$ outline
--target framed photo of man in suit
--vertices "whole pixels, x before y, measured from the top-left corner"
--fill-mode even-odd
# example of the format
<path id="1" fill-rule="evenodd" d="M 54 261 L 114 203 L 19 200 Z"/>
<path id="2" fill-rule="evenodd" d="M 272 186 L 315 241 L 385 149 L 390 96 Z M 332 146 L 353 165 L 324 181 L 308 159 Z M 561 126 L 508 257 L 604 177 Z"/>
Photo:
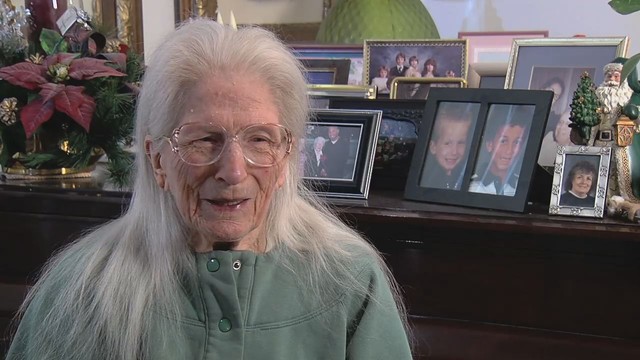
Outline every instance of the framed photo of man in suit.
<path id="1" fill-rule="evenodd" d="M 377 138 L 382 114 L 380 110 L 324 110 L 317 110 L 313 120 L 308 123 L 305 136 L 299 140 L 298 144 L 300 173 L 310 187 L 322 195 L 331 197 L 362 198 L 366 199 L 368 195 Z"/>

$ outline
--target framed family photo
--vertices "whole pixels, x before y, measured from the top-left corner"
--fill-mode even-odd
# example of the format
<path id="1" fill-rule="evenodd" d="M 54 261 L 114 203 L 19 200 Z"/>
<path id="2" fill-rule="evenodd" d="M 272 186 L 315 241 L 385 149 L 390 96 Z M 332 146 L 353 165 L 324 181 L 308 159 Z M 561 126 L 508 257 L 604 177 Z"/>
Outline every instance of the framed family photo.
<path id="1" fill-rule="evenodd" d="M 549 215 L 564 215 L 602 218 L 604 214 L 612 149 L 608 147 L 562 146 L 558 150 L 555 167 L 549 211 Z"/>
<path id="2" fill-rule="evenodd" d="M 442 87 L 461 88 L 466 87 L 466 80 L 462 78 L 451 77 L 439 78 L 428 78 L 406 77 L 396 77 L 391 82 L 391 86 L 390 99 L 405 99 L 426 100 L 428 96 L 430 89 L 436 87 Z"/>
<path id="3" fill-rule="evenodd" d="M 405 189 L 405 198 L 413 200 L 521 212 L 525 209 L 536 165 L 535 161 L 552 99 L 552 93 L 545 91 L 523 90 L 434 88 L 428 97 Z"/>
<path id="4" fill-rule="evenodd" d="M 582 73 L 587 72 L 591 77 L 596 85 L 600 85 L 604 81 L 603 67 L 618 57 L 626 55 L 628 44 L 628 37 L 617 37 L 613 38 L 556 38 L 534 39 L 518 39 L 514 40 L 505 82 L 505 88 L 518 89 L 536 89 L 554 91 L 554 98 L 538 160 L 541 166 L 549 170 L 553 169 L 557 146 L 573 145 L 570 139 L 569 117 L 571 100 Z"/>
<path id="5" fill-rule="evenodd" d="M 369 191 L 376 145 L 382 113 L 378 110 L 345 110 L 324 109 L 316 111 L 313 119 L 308 122 L 304 138 L 298 139 L 299 163 L 300 174 L 311 189 L 324 196 L 357 199 L 367 199 Z"/>
<path id="6" fill-rule="evenodd" d="M 454 77 L 466 79 L 467 63 L 467 40 L 461 39 L 451 40 L 364 40 L 364 83 L 377 85 L 380 93 L 390 92 L 390 85 L 393 78 L 402 76 L 427 78 L 432 77 Z M 387 83 L 387 87 L 385 91 L 383 84 Z"/>
<path id="7" fill-rule="evenodd" d="M 345 109 L 382 110 L 382 117 L 375 152 L 371 184 L 371 188 L 403 190 L 406 183 L 409 168 L 417 140 L 417 135 L 423 116 L 426 100 L 359 99 L 337 98 L 330 101 L 330 108 Z"/>

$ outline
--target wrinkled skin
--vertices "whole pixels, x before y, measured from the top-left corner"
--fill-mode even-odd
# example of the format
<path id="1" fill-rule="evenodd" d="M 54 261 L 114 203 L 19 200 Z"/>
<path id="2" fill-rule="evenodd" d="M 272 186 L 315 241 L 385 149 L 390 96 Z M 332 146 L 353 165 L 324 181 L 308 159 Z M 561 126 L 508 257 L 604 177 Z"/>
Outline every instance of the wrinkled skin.
<path id="1" fill-rule="evenodd" d="M 275 192 L 283 185 L 286 177 L 286 159 L 271 167 L 256 167 L 245 160 L 241 147 L 237 142 L 230 142 L 219 160 L 213 164 L 205 166 L 192 166 L 183 162 L 166 141 L 162 143 L 146 138 L 146 145 L 155 173 L 157 184 L 172 195 L 183 218 L 192 229 L 191 245 L 196 252 L 205 252 L 220 248 L 261 251 L 265 249 L 265 221 L 269 205 Z M 279 123 L 279 113 L 269 88 L 265 83 L 248 74 L 229 74 L 205 79 L 188 90 L 188 99 L 179 125 L 189 122 L 211 122 L 223 126 L 232 134 L 236 134 L 238 130 L 252 123 Z"/>

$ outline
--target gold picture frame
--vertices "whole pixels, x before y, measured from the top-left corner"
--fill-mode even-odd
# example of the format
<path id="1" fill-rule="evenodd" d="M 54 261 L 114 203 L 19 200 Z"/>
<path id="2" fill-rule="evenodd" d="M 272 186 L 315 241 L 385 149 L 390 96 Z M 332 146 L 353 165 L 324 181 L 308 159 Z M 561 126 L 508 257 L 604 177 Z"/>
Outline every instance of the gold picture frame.
<path id="1" fill-rule="evenodd" d="M 463 88 L 467 88 L 467 82 L 464 78 L 456 77 L 416 78 L 418 77 L 396 77 L 391 81 L 390 90 L 390 99 L 402 99 L 406 100 L 411 99 L 415 99 L 426 100 L 430 87 L 440 87 Z"/>

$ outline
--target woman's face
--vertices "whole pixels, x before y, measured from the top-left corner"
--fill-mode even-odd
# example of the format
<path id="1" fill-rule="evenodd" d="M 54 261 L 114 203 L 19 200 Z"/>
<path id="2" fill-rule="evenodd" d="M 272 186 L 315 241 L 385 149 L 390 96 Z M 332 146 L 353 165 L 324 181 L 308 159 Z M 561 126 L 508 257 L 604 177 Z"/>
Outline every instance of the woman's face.
<path id="1" fill-rule="evenodd" d="M 581 171 L 577 171 L 574 175 L 572 182 L 572 192 L 576 195 L 580 197 L 586 197 L 588 194 L 591 188 L 593 180 L 593 173 L 588 173 Z"/>
<path id="2" fill-rule="evenodd" d="M 429 72 L 433 72 L 434 68 L 434 66 L 433 65 L 429 63 L 430 64 L 426 64 L 425 69 Z"/>
<path id="3" fill-rule="evenodd" d="M 554 131 L 554 136 L 555 140 L 558 145 L 572 145 L 572 142 L 570 138 L 571 130 L 569 126 L 571 124 L 570 117 L 570 113 L 571 112 L 567 111 L 562 114 Z"/>
<path id="4" fill-rule="evenodd" d="M 208 166 L 194 166 L 186 164 L 167 146 L 162 147 L 156 158 L 152 153 L 158 184 L 171 193 L 183 219 L 194 229 L 193 248 L 200 252 L 212 250 L 216 242 L 233 243 L 231 248 L 260 250 L 264 239 L 265 221 L 268 209 L 274 193 L 285 182 L 287 158 L 272 167 L 256 167 L 245 160 L 241 146 L 238 141 L 230 141 L 218 161 Z M 268 86 L 263 82 L 248 74 L 230 74 L 222 76 L 218 75 L 202 81 L 186 91 L 187 102 L 179 125 L 186 123 L 212 123 L 223 126 L 229 133 L 229 138 L 248 125 L 258 123 L 268 123 L 279 124 L 279 113 Z"/>

